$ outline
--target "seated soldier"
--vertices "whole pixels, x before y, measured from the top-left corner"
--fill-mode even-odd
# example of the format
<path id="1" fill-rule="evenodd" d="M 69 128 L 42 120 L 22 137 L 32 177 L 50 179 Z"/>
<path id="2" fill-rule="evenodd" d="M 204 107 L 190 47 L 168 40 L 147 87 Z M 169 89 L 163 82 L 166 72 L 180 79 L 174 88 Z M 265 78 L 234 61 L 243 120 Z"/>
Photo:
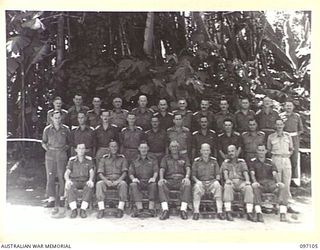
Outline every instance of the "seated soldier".
<path id="1" fill-rule="evenodd" d="M 220 171 L 216 158 L 210 156 L 211 152 L 210 145 L 206 143 L 203 143 L 200 150 L 201 156 L 195 159 L 193 163 L 192 170 L 192 179 L 194 180 L 195 184 L 193 188 L 193 206 L 194 210 L 193 219 L 198 221 L 199 217 L 199 209 L 202 196 L 207 192 L 211 192 L 213 195 L 216 201 L 217 210 L 219 219 L 223 220 L 224 216 L 222 212 L 222 188 L 219 182 L 220 178 Z"/>
<path id="2" fill-rule="evenodd" d="M 255 209 L 257 216 L 257 222 L 264 222 L 263 218 L 260 205 L 262 201 L 261 198 L 261 192 L 278 192 L 278 199 L 280 206 L 280 221 L 286 221 L 286 216 L 288 200 L 289 195 L 286 191 L 284 184 L 280 182 L 277 169 L 275 165 L 272 160 L 266 157 L 267 150 L 264 144 L 260 144 L 257 148 L 257 158 L 253 158 L 249 164 L 250 173 L 253 181 L 252 185 L 254 194 L 255 205 Z"/>
<path id="3" fill-rule="evenodd" d="M 105 207 L 104 202 L 106 194 L 107 189 L 118 189 L 119 199 L 118 209 L 116 217 L 118 218 L 122 218 L 124 213 L 124 207 L 127 200 L 127 196 L 128 186 L 125 180 L 127 174 L 128 168 L 128 164 L 126 159 L 123 154 L 118 154 L 118 144 L 116 141 L 112 141 L 109 143 L 110 153 L 103 156 L 99 162 L 97 173 L 100 179 L 96 185 L 96 199 L 97 197 L 99 212 L 98 210 L 97 218 L 100 219 L 104 217 L 104 211 Z"/>
<path id="4" fill-rule="evenodd" d="M 188 203 L 191 199 L 190 165 L 189 159 L 184 155 L 179 155 L 179 143 L 176 141 L 171 141 L 169 145 L 170 154 L 164 156 L 161 162 L 159 175 L 160 179 L 158 183 L 159 193 L 159 197 L 161 205 L 163 211 L 160 217 L 160 220 L 164 220 L 169 218 L 169 210 L 168 206 L 169 196 L 170 190 L 180 190 L 180 195 L 181 205 L 180 212 L 181 218 L 185 220 L 188 219 L 187 213 L 187 209 Z"/>
<path id="5" fill-rule="evenodd" d="M 152 217 L 156 216 L 155 215 L 155 211 L 154 209 L 157 192 L 157 186 L 156 181 L 158 174 L 158 161 L 155 157 L 151 156 L 148 152 L 149 148 L 148 144 L 145 142 L 141 142 L 138 149 L 139 150 L 139 154 L 136 159 L 131 162 L 129 169 L 129 176 L 132 182 L 130 185 L 131 193 L 133 200 L 136 204 L 137 210 L 131 217 L 136 217 L 140 215 L 143 209 L 142 199 L 143 197 L 142 190 L 148 190 L 149 207 L 149 211 Z"/>
<path id="6" fill-rule="evenodd" d="M 244 202 L 246 205 L 247 219 L 251 221 L 255 221 L 254 220 L 252 212 L 253 208 L 253 192 L 250 181 L 249 176 L 247 165 L 244 160 L 237 157 L 237 150 L 235 145 L 228 145 L 228 155 L 229 159 L 226 159 L 222 164 L 221 168 L 221 172 L 223 175 L 225 183 L 224 188 L 224 193 L 223 197 L 227 219 L 230 221 L 234 221 L 231 212 L 231 203 L 234 199 L 234 195 L 233 190 L 238 191 L 237 190 L 241 191 L 244 196 Z"/>
<path id="7" fill-rule="evenodd" d="M 94 175 L 94 165 L 93 161 L 91 157 L 85 155 L 86 147 L 85 149 L 85 144 L 78 144 L 75 150 L 77 155 L 70 158 L 67 165 L 64 177 L 66 181 L 65 186 L 67 198 L 71 212 L 70 218 L 76 218 L 78 213 L 77 210 L 77 202 L 76 204 L 78 189 L 83 189 L 83 194 L 80 212 L 80 216 L 83 218 L 87 218 L 86 210 L 91 199 L 92 194 L 94 185 L 93 181 Z"/>

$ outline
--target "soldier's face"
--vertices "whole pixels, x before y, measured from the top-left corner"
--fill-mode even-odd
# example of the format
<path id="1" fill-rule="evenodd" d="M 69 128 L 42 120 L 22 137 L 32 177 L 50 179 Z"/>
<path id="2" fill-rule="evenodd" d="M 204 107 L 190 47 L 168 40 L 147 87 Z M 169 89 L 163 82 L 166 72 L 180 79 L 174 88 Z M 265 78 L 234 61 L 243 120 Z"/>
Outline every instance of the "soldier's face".
<path id="1" fill-rule="evenodd" d="M 257 149 L 257 154 L 259 158 L 264 158 L 267 152 L 266 147 L 264 146 L 258 146 Z"/>
<path id="2" fill-rule="evenodd" d="M 136 118 L 135 115 L 128 115 L 127 119 L 128 123 L 128 125 L 132 126 L 135 125 Z"/>
<path id="3" fill-rule="evenodd" d="M 58 125 L 61 124 L 61 114 L 59 113 L 55 114 L 51 117 L 51 118 L 54 125 Z"/>
<path id="4" fill-rule="evenodd" d="M 58 110 L 61 109 L 62 105 L 62 101 L 60 100 L 56 100 L 53 102 L 54 108 L 54 109 Z"/>
<path id="5" fill-rule="evenodd" d="M 253 132 L 257 130 L 257 123 L 254 121 L 249 121 L 248 125 L 249 129 L 249 130 Z"/>
<path id="6" fill-rule="evenodd" d="M 80 106 L 82 103 L 82 97 L 77 95 L 73 98 L 74 103 L 76 106 Z"/>
<path id="7" fill-rule="evenodd" d="M 119 98 L 115 98 L 113 101 L 113 106 L 116 108 L 121 108 L 122 106 L 122 100 Z"/>
<path id="8" fill-rule="evenodd" d="M 202 146 L 200 151 L 202 156 L 205 157 L 209 157 L 211 152 L 210 147 L 211 146 L 205 145 Z"/>
<path id="9" fill-rule="evenodd" d="M 228 147 L 228 155 L 230 159 L 234 159 L 236 156 L 236 148 L 234 147 Z"/>
<path id="10" fill-rule="evenodd" d="M 224 100 L 220 102 L 220 108 L 223 112 L 224 111 L 228 110 L 229 106 L 227 101 L 225 100 Z"/>
<path id="11" fill-rule="evenodd" d="M 166 101 L 165 100 L 161 100 L 159 103 L 158 108 L 159 106 L 160 111 L 164 112 L 165 111 L 167 110 L 168 106 Z"/>
<path id="12" fill-rule="evenodd" d="M 240 103 L 242 108 L 243 109 L 249 109 L 249 105 L 250 105 L 249 101 L 247 99 L 243 99 L 243 101 L 242 99 Z"/>
<path id="13" fill-rule="evenodd" d="M 110 113 L 108 112 L 103 112 L 101 115 L 102 122 L 104 123 L 108 123 L 110 119 Z"/>
<path id="14" fill-rule="evenodd" d="M 84 125 L 86 122 L 86 118 L 85 114 L 81 113 L 79 113 L 78 116 L 78 121 L 79 125 Z"/>
<path id="15" fill-rule="evenodd" d="M 140 107 L 145 108 L 147 105 L 147 98 L 145 96 L 141 96 L 138 101 L 138 103 Z"/>
<path id="16" fill-rule="evenodd" d="M 101 100 L 98 98 L 94 98 L 92 103 L 95 109 L 96 108 L 100 108 L 101 104 Z"/>
<path id="17" fill-rule="evenodd" d="M 118 150 L 118 146 L 116 142 L 111 142 L 109 145 L 111 155 L 112 154 L 116 154 Z"/>
<path id="18" fill-rule="evenodd" d="M 201 118 L 200 123 L 202 129 L 206 129 L 208 126 L 208 122 L 207 118 Z"/>
<path id="19" fill-rule="evenodd" d="M 294 106 L 292 102 L 286 102 L 284 107 L 285 109 L 285 111 L 290 112 L 292 112 L 294 108 Z"/>
<path id="20" fill-rule="evenodd" d="M 277 120 L 276 123 L 276 127 L 277 131 L 282 131 L 284 127 L 284 122 L 280 120 Z"/>
<path id="21" fill-rule="evenodd" d="M 233 126 L 232 122 L 228 121 L 225 121 L 224 124 L 224 128 L 226 132 L 231 132 L 233 127 Z"/>
<path id="22" fill-rule="evenodd" d="M 181 127 L 182 125 L 182 119 L 181 115 L 176 115 L 174 118 L 173 123 L 174 121 L 174 123 L 177 127 Z"/>
<path id="23" fill-rule="evenodd" d="M 147 144 L 140 144 L 140 145 L 138 149 L 141 155 L 143 156 L 147 155 L 148 151 L 149 148 Z"/>
<path id="24" fill-rule="evenodd" d="M 267 97 L 268 98 L 264 98 L 263 101 L 263 106 L 266 108 L 268 108 L 272 106 L 272 100 L 271 99 Z"/>
<path id="25" fill-rule="evenodd" d="M 201 110 L 204 111 L 208 110 L 209 106 L 209 101 L 202 100 L 201 103 L 200 107 L 201 105 Z"/>
<path id="26" fill-rule="evenodd" d="M 85 155 L 85 151 L 86 149 L 85 144 L 78 144 L 76 149 L 74 150 L 76 151 L 78 156 L 84 156 Z"/>
<path id="27" fill-rule="evenodd" d="M 180 100 L 178 103 L 179 109 L 181 110 L 185 110 L 187 108 L 187 104 L 185 100 Z"/>
<path id="28" fill-rule="evenodd" d="M 179 147 L 177 145 L 174 145 L 170 146 L 170 152 L 173 154 L 177 154 L 179 150 Z"/>
<path id="29" fill-rule="evenodd" d="M 158 118 L 152 118 L 151 123 L 152 128 L 158 128 L 160 123 Z"/>

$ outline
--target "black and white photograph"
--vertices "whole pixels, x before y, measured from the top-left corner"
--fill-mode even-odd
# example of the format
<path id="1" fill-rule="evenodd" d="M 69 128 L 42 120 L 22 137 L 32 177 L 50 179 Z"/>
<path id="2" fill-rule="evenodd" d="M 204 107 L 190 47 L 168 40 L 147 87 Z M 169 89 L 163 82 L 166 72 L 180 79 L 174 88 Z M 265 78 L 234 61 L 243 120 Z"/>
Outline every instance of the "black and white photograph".
<path id="1" fill-rule="evenodd" d="M 5 9 L 6 59 L 6 170 L 4 231 L 8 233 L 61 235 L 69 232 L 128 233 L 169 233 L 190 231 L 223 232 L 283 232 L 288 233 L 313 231 L 315 227 L 314 194 L 311 185 L 314 179 L 311 163 L 311 55 L 312 11 L 303 9 L 289 10 L 259 10 L 151 11 L 105 11 L 47 10 L 43 9 L 25 10 L 18 9 Z M 60 241 L 61 245 L 51 248 L 69 248 L 68 242 Z"/>

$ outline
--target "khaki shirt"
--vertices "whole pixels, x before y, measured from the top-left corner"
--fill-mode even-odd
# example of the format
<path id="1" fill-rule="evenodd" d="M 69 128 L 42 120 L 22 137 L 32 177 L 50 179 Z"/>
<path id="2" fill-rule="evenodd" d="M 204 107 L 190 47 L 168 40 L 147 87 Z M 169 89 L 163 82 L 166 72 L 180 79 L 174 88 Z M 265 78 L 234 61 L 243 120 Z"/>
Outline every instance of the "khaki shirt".
<path id="1" fill-rule="evenodd" d="M 66 169 L 69 169 L 71 172 L 69 176 L 72 181 L 85 181 L 89 180 L 90 174 L 90 170 L 92 169 L 93 171 L 94 167 L 94 164 L 92 158 L 88 156 L 85 156 L 82 162 L 79 161 L 77 156 L 74 156 L 69 159 Z"/>
<path id="2" fill-rule="evenodd" d="M 79 112 L 74 105 L 73 107 L 72 105 L 72 107 L 68 109 L 68 123 L 67 123 L 70 127 L 75 126 L 79 125 L 78 124 L 78 113 L 81 111 L 85 113 L 86 114 L 89 110 L 90 109 L 86 106 L 81 106 Z"/>
<path id="3" fill-rule="evenodd" d="M 100 118 L 102 112 L 106 110 L 104 109 L 100 109 L 98 113 L 96 113 L 94 109 L 87 111 L 88 122 L 89 126 L 93 127 L 94 128 L 95 128 L 102 123 L 101 118 L 101 116 Z"/>
<path id="4" fill-rule="evenodd" d="M 290 156 L 290 149 L 293 149 L 293 144 L 292 139 L 289 133 L 285 132 L 280 136 L 275 132 L 268 136 L 267 147 L 269 151 L 270 151 L 272 155 L 277 155 Z"/>
<path id="5" fill-rule="evenodd" d="M 115 158 L 113 158 L 111 154 L 107 154 L 102 157 L 98 165 L 98 167 L 97 174 L 102 173 L 106 178 L 111 180 L 113 181 L 119 179 L 123 172 L 129 171 L 128 170 L 128 163 L 125 157 L 121 154 L 117 154 Z"/>
<path id="6" fill-rule="evenodd" d="M 251 153 L 256 153 L 257 146 L 260 144 L 264 144 L 265 140 L 265 133 L 261 131 L 257 131 L 256 135 L 252 135 L 250 132 L 243 132 L 242 135 L 243 149 L 245 154 L 249 154 L 247 153 L 253 154 Z"/>
<path id="7" fill-rule="evenodd" d="M 42 142 L 47 145 L 48 149 L 52 149 L 67 150 L 70 145 L 70 129 L 65 125 L 61 124 L 59 129 L 57 130 L 55 129 L 53 125 L 48 125 L 44 130 L 42 138 Z"/>
<path id="8" fill-rule="evenodd" d="M 195 158 L 195 159 L 192 166 L 192 175 L 201 181 L 207 181 L 217 179 L 217 176 L 220 175 L 220 169 L 217 161 L 216 158 L 212 157 L 211 156 L 207 162 L 204 161 L 202 157 L 197 157 L 199 158 Z"/>
<path id="9" fill-rule="evenodd" d="M 127 126 L 127 116 L 129 112 L 128 110 L 123 109 L 122 108 L 120 112 L 116 112 L 114 109 L 111 114 L 110 123 L 115 124 L 120 130 L 125 127 Z"/>
<path id="10" fill-rule="evenodd" d="M 221 168 L 221 173 L 223 176 L 224 171 L 228 171 L 228 176 L 230 180 L 236 179 L 245 180 L 244 173 L 244 172 L 248 172 L 248 168 L 246 163 L 245 160 L 241 159 L 237 159 L 236 163 L 232 163 L 230 159 L 227 159 L 222 163 Z"/>
<path id="11" fill-rule="evenodd" d="M 255 112 L 251 110 L 248 110 L 247 114 L 245 114 L 240 110 L 238 110 L 235 114 L 235 130 L 236 130 L 241 133 L 249 130 L 248 123 L 250 119 L 254 119 L 255 117 Z"/>
<path id="12" fill-rule="evenodd" d="M 151 119 L 154 113 L 155 112 L 151 109 L 146 109 L 145 113 L 144 111 L 143 113 L 140 108 L 135 108 L 131 111 L 136 115 L 136 126 L 142 127 L 141 128 L 145 131 L 151 129 Z"/>
<path id="13" fill-rule="evenodd" d="M 141 180 L 148 180 L 153 177 L 154 174 L 158 172 L 159 168 L 158 165 L 158 161 L 157 159 L 152 157 L 149 155 L 147 155 L 145 159 L 141 159 L 143 158 L 139 155 L 136 159 L 131 162 L 129 169 L 129 175 L 132 175 L 137 178 Z"/>
<path id="14" fill-rule="evenodd" d="M 175 110 L 171 113 L 173 113 L 173 115 L 179 114 L 177 115 L 182 115 L 183 125 L 183 126 L 189 128 L 187 129 L 191 130 L 192 122 L 192 115 L 193 115 L 192 111 L 188 110 L 187 109 L 184 113 L 182 110 Z"/>
<path id="15" fill-rule="evenodd" d="M 162 167 L 165 171 L 164 176 L 165 179 L 169 179 L 184 178 L 186 174 L 186 169 L 191 166 L 188 157 L 187 157 L 180 155 L 178 159 L 174 159 L 170 154 L 163 156 L 160 166 L 161 169 Z"/>

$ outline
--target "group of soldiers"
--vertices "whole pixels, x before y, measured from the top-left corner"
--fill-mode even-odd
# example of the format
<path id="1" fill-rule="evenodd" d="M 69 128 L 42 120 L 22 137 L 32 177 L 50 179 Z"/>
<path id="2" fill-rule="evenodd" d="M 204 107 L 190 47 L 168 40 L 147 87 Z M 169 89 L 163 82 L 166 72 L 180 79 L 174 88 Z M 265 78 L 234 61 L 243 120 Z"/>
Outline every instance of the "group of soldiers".
<path id="1" fill-rule="evenodd" d="M 53 102 L 54 109 L 48 111 L 47 125 L 43 132 L 42 146 L 46 150 L 45 159 L 47 175 L 47 191 L 48 201 L 45 207 L 64 206 L 65 196 L 71 211 L 71 218 L 78 217 L 77 200 L 79 188 L 83 190 L 80 214 L 82 218 L 88 217 L 86 211 L 95 191 L 98 208 L 97 219 L 104 218 L 107 189 L 117 189 L 119 200 L 116 217 L 123 218 L 125 203 L 129 200 L 134 202 L 136 209 L 132 216 L 137 217 L 143 212 L 144 190 L 148 196 L 148 206 L 151 216 L 155 216 L 155 201 L 160 201 L 162 211 L 159 219 L 164 220 L 169 218 L 169 210 L 170 190 L 180 190 L 180 215 L 182 219 L 188 219 L 187 206 L 193 203 L 193 220 L 201 218 L 199 210 L 201 199 L 205 193 L 211 193 L 216 203 L 217 217 L 222 220 L 226 219 L 232 221 L 232 202 L 234 198 L 234 191 L 240 191 L 243 195 L 248 220 L 263 222 L 261 192 L 277 192 L 280 212 L 280 221 L 286 221 L 286 212 L 298 213 L 287 204 L 291 200 L 290 184 L 299 185 L 299 137 L 303 130 L 300 116 L 294 112 L 294 103 L 289 99 L 284 104 L 284 112 L 280 114 L 273 109 L 273 101 L 268 97 L 264 97 L 262 108 L 256 113 L 250 109 L 249 98 L 240 98 L 240 109 L 233 114 L 229 110 L 228 100 L 223 97 L 220 101 L 220 111 L 215 114 L 209 110 L 209 101 L 204 99 L 200 103 L 201 110 L 194 113 L 187 109 L 187 99 L 178 99 L 178 109 L 172 112 L 168 112 L 168 105 L 166 99 L 160 99 L 158 103 L 158 113 L 149 108 L 147 97 L 143 95 L 139 97 L 138 106 L 130 112 L 122 108 L 122 99 L 118 97 L 113 99 L 113 109 L 107 110 L 101 107 L 102 103 L 100 97 L 94 97 L 92 103 L 93 109 L 84 106 L 81 94 L 73 97 L 74 106 L 67 111 L 62 108 L 62 98 L 56 97 Z M 56 177 L 61 187 L 56 195 L 55 181 Z"/>

